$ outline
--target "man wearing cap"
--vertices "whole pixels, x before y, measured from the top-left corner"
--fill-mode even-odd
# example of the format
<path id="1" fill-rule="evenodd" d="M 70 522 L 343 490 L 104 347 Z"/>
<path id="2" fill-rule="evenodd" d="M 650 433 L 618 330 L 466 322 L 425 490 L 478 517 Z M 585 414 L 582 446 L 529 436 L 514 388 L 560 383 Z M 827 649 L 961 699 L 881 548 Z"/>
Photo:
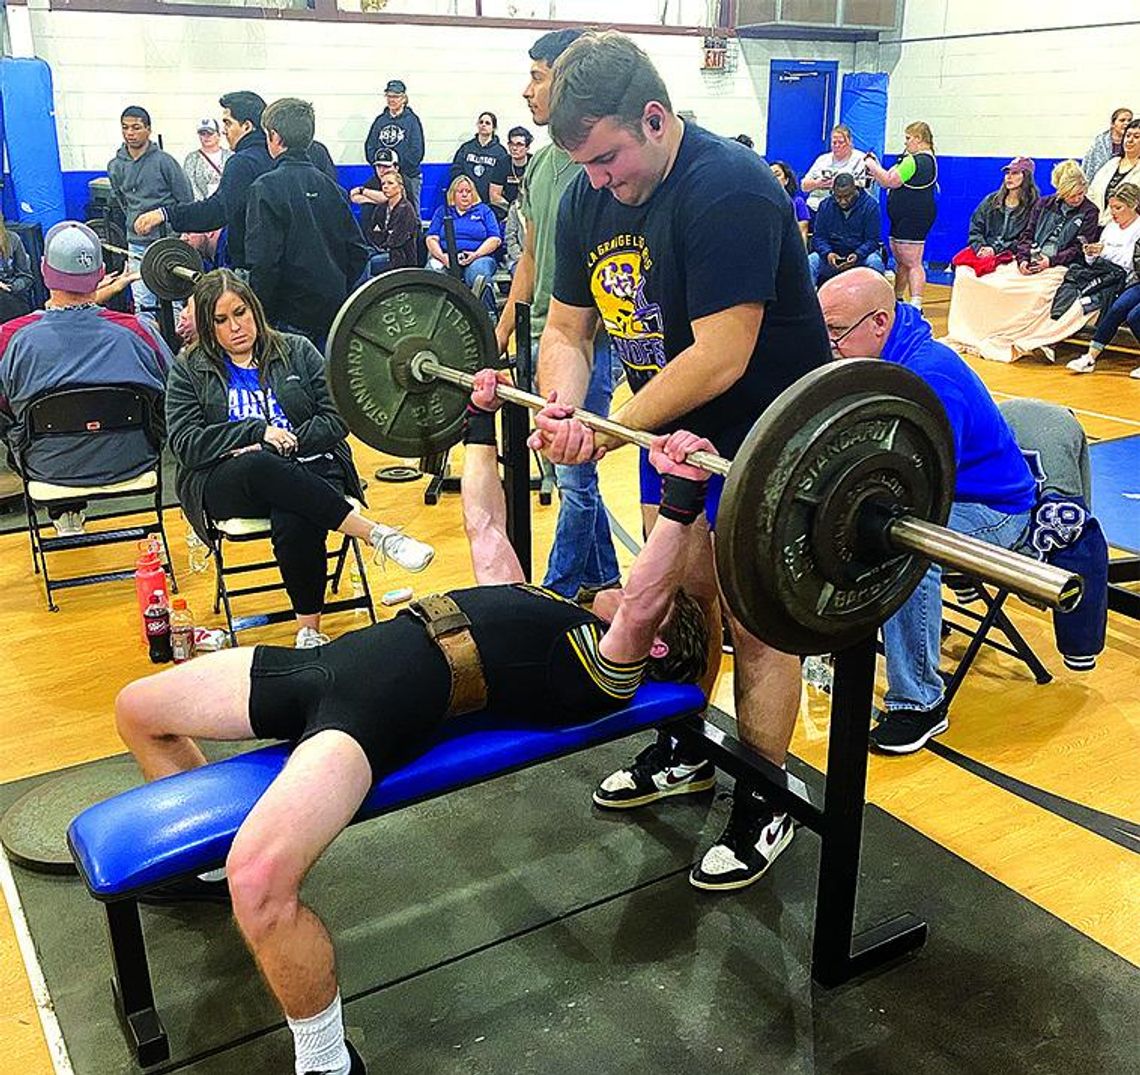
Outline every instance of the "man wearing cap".
<path id="1" fill-rule="evenodd" d="M 227 146 L 221 145 L 219 123 L 215 118 L 207 117 L 198 122 L 197 131 L 199 146 L 184 158 L 183 169 L 193 190 L 195 200 L 201 201 L 207 198 L 217 190 L 221 180 L 223 168 L 233 151 Z"/>
<path id="2" fill-rule="evenodd" d="M 993 273 L 998 266 L 1014 260 L 1016 246 L 1039 195 L 1034 181 L 1035 161 L 1023 156 L 1016 156 L 1003 169 L 1003 183 L 997 191 L 986 196 L 975 209 L 970 220 L 968 246 L 953 257 L 952 263 L 955 267 L 964 266 L 971 268 L 979 277 Z"/>
<path id="3" fill-rule="evenodd" d="M 399 155 L 393 150 L 379 149 L 371 162 L 374 168 L 374 175 L 362 185 L 350 189 L 350 200 L 355 204 L 366 207 L 383 205 L 386 200 L 381 190 L 381 183 L 385 175 L 399 172 Z M 365 230 L 362 222 L 362 230 Z"/>
<path id="4" fill-rule="evenodd" d="M 134 224 L 134 231 L 142 237 L 167 224 L 177 232 L 202 233 L 226 227 L 226 264 L 241 270 L 248 269 L 245 247 L 245 224 L 249 188 L 255 180 L 273 166 L 260 125 L 266 101 L 253 91 L 235 91 L 223 95 L 218 102 L 222 108 L 222 129 L 233 154 L 227 162 L 216 190 L 203 201 L 152 209 L 139 215 Z"/>
<path id="5" fill-rule="evenodd" d="M 886 270 L 881 255 L 881 226 L 878 202 L 859 188 L 851 174 L 844 172 L 833 177 L 832 196 L 821 203 L 815 222 L 809 264 L 813 278 L 817 286 L 839 273 L 861 265 L 882 273 Z"/>
<path id="6" fill-rule="evenodd" d="M 172 356 L 164 341 L 135 317 L 95 305 L 96 292 L 104 274 L 102 250 L 98 236 L 84 224 L 66 220 L 48 230 L 40 271 L 51 296 L 46 308 L 0 325 L 0 426 L 23 474 L 31 478 L 64 484 L 98 485 L 133 478 L 153 466 L 158 453 L 141 428 L 115 432 L 96 438 L 82 438 L 82 451 L 75 451 L 80 437 L 63 434 L 28 444 L 25 416 L 30 403 L 45 392 L 72 386 L 133 385 L 161 396 Z M 61 535 L 82 532 L 82 501 L 57 507 L 56 531 Z"/>
<path id="7" fill-rule="evenodd" d="M 139 106 L 130 106 L 121 113 L 121 128 L 123 143 L 107 166 L 113 200 L 125 214 L 129 248 L 133 258 L 140 260 L 148 247 L 158 234 L 147 237 L 133 228 L 136 220 L 147 208 L 157 206 L 167 208 L 194 201 L 191 185 L 174 157 L 160 149 L 151 139 L 151 118 L 146 109 Z M 158 300 L 140 279 L 131 285 L 136 312 L 158 310 Z"/>
<path id="8" fill-rule="evenodd" d="M 379 149 L 392 150 L 398 154 L 399 170 L 405 181 L 405 191 L 418 216 L 420 215 L 420 196 L 422 183 L 421 166 L 425 150 L 423 126 L 417 114 L 409 107 L 406 86 L 401 79 L 390 79 L 385 88 L 386 108 L 372 123 L 365 141 L 365 161 L 375 162 Z"/>

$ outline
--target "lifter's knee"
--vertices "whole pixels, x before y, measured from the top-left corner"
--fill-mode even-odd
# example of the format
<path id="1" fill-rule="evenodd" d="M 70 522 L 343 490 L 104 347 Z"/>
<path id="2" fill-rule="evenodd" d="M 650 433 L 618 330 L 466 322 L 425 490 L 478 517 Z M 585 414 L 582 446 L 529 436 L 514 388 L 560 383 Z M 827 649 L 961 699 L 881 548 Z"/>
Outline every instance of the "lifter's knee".
<path id="1" fill-rule="evenodd" d="M 244 841 L 239 837 L 232 846 L 225 866 L 234 914 L 244 935 L 254 945 L 295 918 L 299 904 L 299 891 L 302 874 L 275 852 L 254 846 L 255 840 Z"/>
<path id="2" fill-rule="evenodd" d="M 154 690 L 147 679 L 133 681 L 121 689 L 115 699 L 115 716 L 117 729 L 123 741 L 129 745 L 143 737 L 155 737 L 162 734 L 157 725 L 156 718 L 162 708 L 155 704 Z"/>

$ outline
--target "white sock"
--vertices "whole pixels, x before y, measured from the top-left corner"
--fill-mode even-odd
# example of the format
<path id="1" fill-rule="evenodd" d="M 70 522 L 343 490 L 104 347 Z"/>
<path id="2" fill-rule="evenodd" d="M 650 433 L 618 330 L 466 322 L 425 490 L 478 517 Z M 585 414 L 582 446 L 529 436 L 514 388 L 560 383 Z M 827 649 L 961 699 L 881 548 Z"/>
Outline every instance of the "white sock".
<path id="1" fill-rule="evenodd" d="M 909 304 L 920 311 L 922 310 L 923 304 L 922 296 L 913 296 L 913 294 L 909 300 Z"/>
<path id="2" fill-rule="evenodd" d="M 204 872 L 197 875 L 200 880 L 206 882 L 214 882 L 226 880 L 226 874 L 225 867 L 213 870 Z"/>
<path id="3" fill-rule="evenodd" d="M 287 1018 L 288 1025 L 293 1035 L 295 1044 L 295 1075 L 304 1075 L 311 1072 L 327 1073 L 331 1075 L 348 1075 L 351 1065 L 351 1059 L 346 1047 L 340 995 L 338 991 L 330 1005 L 323 1011 L 313 1016 L 300 1019 Z"/>

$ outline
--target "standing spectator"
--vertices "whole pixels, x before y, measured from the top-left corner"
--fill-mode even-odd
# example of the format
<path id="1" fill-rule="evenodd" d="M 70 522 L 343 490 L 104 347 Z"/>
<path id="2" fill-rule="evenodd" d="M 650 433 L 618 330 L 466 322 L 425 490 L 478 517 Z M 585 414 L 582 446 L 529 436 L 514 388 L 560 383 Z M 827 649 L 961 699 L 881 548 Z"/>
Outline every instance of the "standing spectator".
<path id="1" fill-rule="evenodd" d="M 314 139 L 307 152 L 307 158 L 324 174 L 339 186 L 339 174 L 330 153 L 325 145 Z"/>
<path id="2" fill-rule="evenodd" d="M 749 135 L 742 133 L 735 136 L 734 140 L 750 149 L 754 149 L 755 145 L 754 141 Z"/>
<path id="3" fill-rule="evenodd" d="M 841 173 L 835 177 L 831 197 L 824 201 L 816 218 L 812 240 L 814 249 L 809 256 L 809 266 L 817 286 L 839 273 L 863 265 L 881 274 L 886 271 L 880 252 L 881 227 L 877 201 L 856 186 L 854 178 L 848 173 Z"/>
<path id="4" fill-rule="evenodd" d="M 1122 155 L 1110 157 L 1092 177 L 1089 184 L 1088 197 L 1100 210 L 1099 222 L 1103 227 L 1112 220 L 1108 207 L 1108 200 L 1120 184 L 1127 182 L 1133 185 L 1140 183 L 1140 121 L 1131 121 L 1124 131 L 1121 145 Z"/>
<path id="5" fill-rule="evenodd" d="M 422 183 L 421 165 L 425 149 L 424 133 L 420 119 L 409 106 L 405 83 L 398 79 L 391 79 L 385 87 L 386 108 L 372 123 L 365 141 L 365 161 L 374 161 L 380 148 L 398 152 L 400 172 L 405 181 L 405 192 L 418 217 L 421 207 L 420 198 Z"/>
<path id="6" fill-rule="evenodd" d="M 527 168 L 531 160 L 529 149 L 533 141 L 533 136 L 527 128 L 517 125 L 509 130 L 507 147 L 509 158 L 508 170 L 504 186 L 503 197 L 508 206 L 514 205 L 519 194 Z"/>
<path id="7" fill-rule="evenodd" d="M 248 269 L 245 243 L 247 202 L 251 184 L 272 167 L 273 161 L 267 150 L 265 136 L 260 125 L 266 102 L 253 91 L 235 91 L 223 95 L 218 102 L 222 108 L 222 128 L 233 155 L 226 164 L 217 190 L 203 201 L 155 209 L 141 214 L 135 222 L 135 232 L 144 236 L 164 223 L 181 232 L 207 232 L 226 227 L 226 264 L 243 271 Z"/>
<path id="8" fill-rule="evenodd" d="M 804 197 L 800 191 L 797 177 L 789 163 L 782 161 L 774 161 L 770 165 L 773 174 L 782 187 L 788 194 L 792 202 L 797 223 L 806 246 L 808 242 L 808 237 L 811 214 Z"/>
<path id="9" fill-rule="evenodd" d="M 262 120 L 268 151 L 276 165 L 251 185 L 247 211 L 247 247 L 251 286 L 264 306 L 271 324 L 280 330 L 305 335 L 321 350 L 333 319 L 368 262 L 368 250 L 343 190 L 323 173 L 307 157 L 315 125 L 313 109 L 310 103 L 293 98 L 283 98 L 266 107 Z"/>
<path id="10" fill-rule="evenodd" d="M 420 229 L 420 221 L 404 192 L 404 180 L 397 170 L 393 169 L 380 179 L 380 193 L 383 199 L 379 204 L 367 203 L 362 206 L 360 223 L 363 234 L 374 250 L 369 260 L 369 276 L 375 276 L 385 270 L 414 266 L 417 262 L 417 239 Z"/>
<path id="11" fill-rule="evenodd" d="M 890 244 L 897 266 L 895 285 L 896 296 L 901 299 L 909 288 L 911 304 L 921 310 L 926 277 L 923 262 L 924 243 L 936 216 L 935 192 L 938 170 L 931 129 L 925 122 L 917 121 L 905 127 L 905 153 L 890 169 L 883 169 L 872 153 L 865 154 L 867 173 L 888 189 L 887 212 L 890 223 Z"/>
<path id="12" fill-rule="evenodd" d="M 139 106 L 130 106 L 121 113 L 121 128 L 123 144 L 108 164 L 108 172 L 113 200 L 125 213 L 130 254 L 132 258 L 140 260 L 155 236 L 147 237 L 148 232 L 136 228 L 136 221 L 148 208 L 157 206 L 165 209 L 193 201 L 193 193 L 190 183 L 174 158 L 151 141 L 151 117 L 147 110 Z M 158 311 L 158 300 L 141 279 L 131 284 L 136 312 Z"/>
<path id="13" fill-rule="evenodd" d="M 199 121 L 197 130 L 200 146 L 185 157 L 183 168 L 194 192 L 195 201 L 203 201 L 215 193 L 220 184 L 224 165 L 232 155 L 232 149 L 220 144 L 220 128 L 216 119 L 204 118 Z M 191 244 L 207 259 L 214 259 L 221 228 L 202 233 L 186 232 L 181 237 Z"/>
<path id="14" fill-rule="evenodd" d="M 485 284 L 481 297 L 493 318 L 497 312 L 491 284 L 496 268 L 496 254 L 502 242 L 500 227 L 496 216 L 490 208 L 481 202 L 473 181 L 467 175 L 460 175 L 451 182 L 446 195 L 446 205 L 436 210 L 428 229 L 425 242 L 429 253 L 428 269 L 445 272 L 451 264 L 450 257 L 454 254 L 457 264 L 463 268 L 463 277 L 468 286 L 473 288 L 477 277 L 483 277 Z M 446 249 L 445 216 L 454 220 L 456 252 Z"/>
<path id="15" fill-rule="evenodd" d="M 968 267 L 978 276 L 984 276 L 1014 259 L 1014 250 L 1039 195 L 1034 179 L 1035 161 L 1019 155 L 1003 168 L 1003 182 L 997 191 L 985 197 L 972 213 L 969 229 L 969 245 L 953 257 L 952 264 L 956 267 Z"/>
<path id="16" fill-rule="evenodd" d="M 1081 163 L 1082 170 L 1090 184 L 1097 172 L 1111 157 L 1123 155 L 1123 137 L 1125 129 L 1133 121 L 1133 110 L 1124 107 L 1113 110 L 1109 128 L 1096 136 L 1090 145 Z"/>
<path id="17" fill-rule="evenodd" d="M 505 211 L 503 191 L 508 173 L 510 158 L 497 136 L 497 117 L 492 112 L 483 112 L 478 115 L 476 135 L 458 148 L 454 157 L 451 169 L 452 180 L 460 175 L 466 175 L 472 180 L 481 200 L 497 210 Z"/>
<path id="18" fill-rule="evenodd" d="M 813 214 L 817 212 L 824 199 L 830 194 L 835 177 L 842 173 L 852 174 L 859 185 L 866 186 L 868 182 L 865 155 L 854 148 L 852 132 L 845 124 L 838 124 L 831 130 L 830 151 L 817 157 L 802 182 L 802 189 L 807 195 L 807 205 Z"/>
<path id="19" fill-rule="evenodd" d="M 0 217 L 0 323 L 26 314 L 31 311 L 34 280 L 29 256 L 19 235 L 8 229 Z"/>

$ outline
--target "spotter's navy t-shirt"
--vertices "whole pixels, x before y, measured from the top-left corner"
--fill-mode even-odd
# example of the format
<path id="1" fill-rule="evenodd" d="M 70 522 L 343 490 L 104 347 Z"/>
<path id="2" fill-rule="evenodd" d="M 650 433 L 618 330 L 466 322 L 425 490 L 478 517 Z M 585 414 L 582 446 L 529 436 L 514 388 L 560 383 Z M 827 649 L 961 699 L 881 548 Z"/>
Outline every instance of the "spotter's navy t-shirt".
<path id="1" fill-rule="evenodd" d="M 585 173 L 573 182 L 561 200 L 557 226 L 554 298 L 573 307 L 596 307 L 635 392 L 662 368 L 694 343 L 691 322 L 742 304 L 764 303 L 762 325 L 746 372 L 726 392 L 674 421 L 663 432 L 682 427 L 710 439 L 721 454 L 731 458 L 762 411 L 792 382 L 830 359 L 828 339 L 791 201 L 761 157 L 739 144 L 686 123 L 678 154 L 668 175 L 644 205 L 626 206 L 604 189 L 593 190 Z"/>

